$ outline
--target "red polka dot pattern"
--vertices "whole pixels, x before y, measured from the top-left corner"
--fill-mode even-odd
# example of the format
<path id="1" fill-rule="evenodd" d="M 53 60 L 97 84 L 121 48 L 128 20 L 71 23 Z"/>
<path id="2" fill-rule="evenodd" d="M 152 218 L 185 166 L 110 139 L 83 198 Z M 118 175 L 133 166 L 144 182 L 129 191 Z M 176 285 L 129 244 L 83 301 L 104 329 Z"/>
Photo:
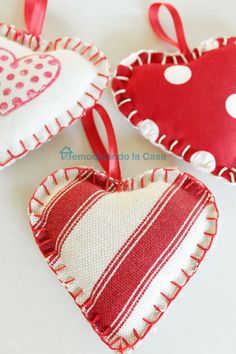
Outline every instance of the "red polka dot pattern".
<path id="1" fill-rule="evenodd" d="M 4 55 L 3 54 L 0 58 L 1 61 L 6 61 L 10 58 L 8 56 Z"/>
<path id="2" fill-rule="evenodd" d="M 7 80 L 13 80 L 15 76 L 14 74 L 11 74 L 7 75 Z"/>
<path id="3" fill-rule="evenodd" d="M 3 90 L 3 95 L 7 96 L 8 95 L 12 92 L 11 91 L 9 88 Z"/>
<path id="4" fill-rule="evenodd" d="M 52 77 L 52 73 L 48 71 L 44 73 L 44 76 L 48 78 Z"/>
<path id="5" fill-rule="evenodd" d="M 43 64 L 37 64 L 36 63 L 35 68 L 39 70 L 43 68 Z"/>
<path id="6" fill-rule="evenodd" d="M 38 76 L 34 76 L 30 79 L 31 81 L 31 82 L 35 83 L 39 81 L 39 77 Z"/>
<path id="7" fill-rule="evenodd" d="M 19 82 L 16 84 L 16 88 L 20 89 L 24 87 L 24 83 L 23 82 Z"/>
<path id="8" fill-rule="evenodd" d="M 28 74 L 28 70 L 21 70 L 20 73 L 20 75 L 24 76 Z"/>
<path id="9" fill-rule="evenodd" d="M 0 105 L 0 109 L 5 110 L 8 108 L 8 104 L 6 102 L 2 102 Z"/>
<path id="10" fill-rule="evenodd" d="M 0 49 L 0 116 L 5 116 L 34 99 L 40 95 L 53 84 L 55 80 L 59 77 L 61 66 L 59 60 L 48 54 L 35 54 L 27 56 L 18 59 L 11 51 L 4 49 Z"/>

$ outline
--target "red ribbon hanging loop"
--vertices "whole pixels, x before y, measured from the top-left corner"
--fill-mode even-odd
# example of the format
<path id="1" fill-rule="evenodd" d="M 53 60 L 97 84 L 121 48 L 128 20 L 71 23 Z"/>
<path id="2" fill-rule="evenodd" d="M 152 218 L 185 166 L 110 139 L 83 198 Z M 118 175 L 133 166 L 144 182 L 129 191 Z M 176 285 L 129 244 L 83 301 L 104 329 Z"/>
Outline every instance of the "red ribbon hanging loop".
<path id="1" fill-rule="evenodd" d="M 121 175 L 120 166 L 118 158 L 118 151 L 116 139 L 115 134 L 110 117 L 104 107 L 99 104 L 97 104 L 94 108 L 89 110 L 85 117 L 83 117 L 82 122 L 84 129 L 90 144 L 102 167 L 107 172 L 108 176 L 121 181 Z M 108 141 L 108 148 L 109 150 L 108 153 L 101 139 L 94 121 L 94 109 L 98 112 L 100 117 L 102 120 L 105 127 Z"/>
<path id="2" fill-rule="evenodd" d="M 178 12 L 173 5 L 166 3 L 155 3 L 150 6 L 149 13 L 149 19 L 152 27 L 155 32 L 161 39 L 170 44 L 176 47 L 184 54 L 188 54 L 190 51 L 186 41 L 182 22 L 181 18 Z M 177 39 L 177 41 L 169 37 L 164 30 L 162 26 L 160 21 L 159 16 L 160 9 L 163 5 L 169 12 L 172 17 L 174 23 Z"/>
<path id="3" fill-rule="evenodd" d="M 27 31 L 32 34 L 37 36 L 41 34 L 44 21 L 46 13 L 47 4 L 48 0 L 25 0 L 25 6 L 24 11 L 26 27 L 27 27 Z"/>

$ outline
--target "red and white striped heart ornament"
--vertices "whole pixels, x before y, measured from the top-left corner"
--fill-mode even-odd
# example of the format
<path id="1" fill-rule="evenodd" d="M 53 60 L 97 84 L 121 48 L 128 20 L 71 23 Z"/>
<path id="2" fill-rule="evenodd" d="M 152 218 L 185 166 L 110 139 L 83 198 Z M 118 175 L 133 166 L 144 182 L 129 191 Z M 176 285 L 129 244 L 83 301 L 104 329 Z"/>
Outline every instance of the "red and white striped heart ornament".
<path id="1" fill-rule="evenodd" d="M 46 11 L 47 0 L 25 0 L 25 19 L 28 31 L 18 31 L 15 27 L 0 23 L 0 139 L 1 143 L 0 150 L 0 169 L 11 164 L 17 159 L 23 156 L 29 151 L 37 148 L 80 118 L 85 114 L 86 110 L 94 106 L 108 83 L 109 71 L 107 59 L 93 44 L 84 42 L 77 38 L 59 38 L 53 41 L 46 41 L 40 36 Z"/>
<path id="2" fill-rule="evenodd" d="M 118 159 L 110 159 L 98 134 L 91 111 L 83 120 L 84 127 L 95 154 L 99 155 L 106 172 L 100 172 L 90 168 L 69 168 L 56 171 L 46 178 L 37 189 L 30 202 L 30 222 L 37 245 L 50 266 L 101 339 L 110 349 L 122 353 L 134 348 L 151 330 L 195 273 L 211 246 L 217 231 L 218 213 L 214 198 L 207 188 L 192 176 L 171 168 L 155 169 L 135 178 L 121 179 Z M 117 153 L 114 133 L 108 116 L 102 107 L 97 105 L 96 109 L 100 114 L 108 132 L 109 154 Z"/>
<path id="3" fill-rule="evenodd" d="M 140 133 L 152 143 L 184 159 L 199 168 L 218 177 L 222 178 L 234 184 L 236 180 L 236 87 L 236 71 L 235 67 L 236 49 L 236 37 L 224 37 L 206 41 L 194 50 L 190 50 L 186 42 L 181 19 L 177 11 L 171 4 L 156 3 L 151 6 L 149 15 L 151 24 L 158 37 L 179 49 L 177 53 L 164 53 L 153 50 L 142 50 L 131 55 L 120 63 L 116 71 L 112 85 L 113 90 L 117 104 L 121 112 L 126 116 L 133 126 L 139 129 Z M 161 7 L 166 7 L 173 19 L 177 36 L 177 41 L 170 38 L 165 32 L 158 17 Z"/>

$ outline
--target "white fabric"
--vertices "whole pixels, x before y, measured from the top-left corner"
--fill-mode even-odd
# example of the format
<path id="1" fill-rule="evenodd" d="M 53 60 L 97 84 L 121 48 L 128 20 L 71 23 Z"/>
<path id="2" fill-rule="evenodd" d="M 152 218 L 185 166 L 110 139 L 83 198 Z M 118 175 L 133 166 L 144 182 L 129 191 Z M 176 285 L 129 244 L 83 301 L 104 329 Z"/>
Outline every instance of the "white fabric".
<path id="1" fill-rule="evenodd" d="M 88 298 L 93 287 L 115 255 L 119 250 L 128 238 L 135 230 L 157 201 L 167 188 L 168 184 L 161 182 L 157 189 L 155 184 L 150 184 L 144 189 L 140 189 L 130 193 L 111 194 L 104 197 L 93 206 L 68 237 L 63 246 L 61 257 L 71 271 L 71 275 L 77 279 L 80 279 L 80 285 L 84 290 L 83 296 L 80 297 L 81 304 Z M 127 218 L 128 214 L 132 216 Z"/>
<path id="2" fill-rule="evenodd" d="M 61 127 L 65 127 L 69 125 L 72 117 L 79 118 L 83 113 L 83 107 L 90 107 L 95 104 L 95 100 L 99 98 L 101 92 L 90 85 L 93 83 L 102 91 L 105 87 L 107 82 L 106 78 L 99 77 L 97 73 L 102 73 L 105 77 L 108 73 L 106 60 L 102 61 L 100 65 L 94 65 L 96 61 L 88 61 L 98 50 L 92 46 L 82 55 L 80 54 L 88 45 L 82 42 L 77 51 L 68 50 L 80 42 L 78 39 L 73 39 L 66 49 L 62 49 L 66 41 L 62 39 L 59 43 L 56 51 L 49 51 L 43 54 L 49 56 L 48 60 L 46 59 L 40 59 L 40 53 L 34 52 L 27 47 L 5 38 L 3 28 L 0 38 L 0 77 L 1 85 L 0 90 L 0 139 L 1 143 L 0 152 L 0 165 L 5 163 L 10 157 L 8 150 L 14 155 L 20 155 L 24 149 L 21 143 L 22 142 L 27 150 L 31 150 L 35 148 L 39 140 L 41 143 L 48 140 L 49 136 L 57 133 Z M 11 106 L 12 97 L 26 98 L 28 90 L 39 90 L 42 89 L 40 94 L 24 104 L 19 106 L 5 115 L 1 115 L 5 111 L 1 108 L 1 104 L 7 104 Z M 46 69 L 38 70 L 31 64 L 25 64 L 22 58 L 25 57 L 32 58 L 36 62 L 46 66 Z M 12 68 L 12 52 L 18 61 L 19 68 Z M 46 65 L 51 56 L 57 60 L 56 66 Z M 51 68 L 52 79 L 44 77 L 45 71 Z M 31 82 L 30 79 L 35 76 L 39 78 L 39 82 Z M 18 83 L 24 84 L 24 88 L 20 89 L 15 86 Z M 20 73 L 27 68 L 29 73 L 25 76 Z M 8 60 L 3 60 L 7 55 L 5 50 L 9 51 Z M 14 76 L 13 80 L 8 79 L 9 74 Z M 102 56 L 101 52 L 96 58 L 97 60 Z M 42 44 L 42 51 L 46 46 Z M 87 91 L 91 96 L 85 94 Z"/>
<path id="3" fill-rule="evenodd" d="M 126 337 L 131 342 L 135 339 L 132 332 L 133 328 L 136 328 L 141 335 L 145 332 L 147 325 L 144 321 L 140 321 L 140 319 L 145 318 L 151 321 L 155 321 L 159 313 L 150 308 L 150 304 L 154 304 L 162 310 L 166 310 L 166 302 L 161 293 L 162 292 L 172 298 L 176 292 L 176 287 L 170 282 L 172 281 L 183 286 L 186 281 L 186 276 L 182 273 L 180 273 L 180 269 L 184 270 L 189 274 L 193 273 L 197 266 L 197 262 L 190 258 L 190 256 L 196 253 L 196 244 L 198 243 L 205 247 L 209 246 L 211 238 L 204 235 L 202 231 L 203 230 L 213 233 L 215 232 L 215 221 L 212 221 L 209 228 L 209 221 L 207 221 L 207 217 L 216 217 L 215 207 L 213 210 L 212 205 L 203 210 L 196 223 L 191 230 L 171 259 L 160 272 L 146 292 L 145 295 L 141 300 L 126 323 L 120 330 L 119 335 Z M 199 259 L 202 254 L 198 254 Z"/>

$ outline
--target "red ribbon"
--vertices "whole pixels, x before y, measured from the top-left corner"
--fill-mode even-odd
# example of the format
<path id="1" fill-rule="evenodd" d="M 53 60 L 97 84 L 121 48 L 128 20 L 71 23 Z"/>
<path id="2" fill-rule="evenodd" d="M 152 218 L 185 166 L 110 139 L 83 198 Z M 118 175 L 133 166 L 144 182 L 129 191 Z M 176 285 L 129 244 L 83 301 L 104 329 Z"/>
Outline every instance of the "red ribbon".
<path id="1" fill-rule="evenodd" d="M 24 11 L 26 27 L 27 27 L 27 31 L 32 34 L 37 36 L 41 34 L 44 21 L 46 13 L 47 3 L 48 0 L 25 0 L 25 6 Z"/>
<path id="2" fill-rule="evenodd" d="M 94 108 L 89 110 L 85 117 L 81 120 L 86 134 L 90 144 L 102 167 L 107 172 L 108 176 L 121 181 L 121 174 L 119 161 L 118 156 L 118 151 L 116 139 L 115 134 L 110 117 L 104 107 L 99 104 L 97 104 Z M 98 112 L 100 117 L 102 120 L 105 127 L 108 141 L 108 153 L 101 139 L 94 121 L 94 109 Z"/>
<path id="3" fill-rule="evenodd" d="M 170 4 L 166 3 L 155 3 L 150 6 L 149 13 L 149 19 L 152 27 L 155 32 L 161 39 L 170 44 L 173 45 L 178 48 L 184 54 L 188 54 L 190 51 L 186 41 L 182 22 L 181 18 L 178 12 L 175 8 L 175 7 Z M 159 19 L 159 13 L 160 9 L 163 5 L 169 12 L 172 17 L 174 23 L 177 39 L 177 41 L 169 37 L 164 30 Z"/>

